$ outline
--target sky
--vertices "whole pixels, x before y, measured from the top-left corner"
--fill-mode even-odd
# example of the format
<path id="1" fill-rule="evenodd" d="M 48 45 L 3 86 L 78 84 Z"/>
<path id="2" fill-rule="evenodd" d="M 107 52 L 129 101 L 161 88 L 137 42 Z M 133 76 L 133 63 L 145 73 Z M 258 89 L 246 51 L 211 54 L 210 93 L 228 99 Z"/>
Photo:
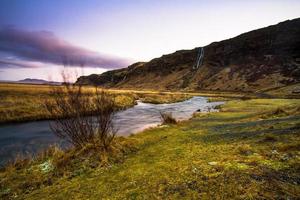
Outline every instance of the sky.
<path id="1" fill-rule="evenodd" d="M 0 80 L 20 80 L 26 78 L 37 78 L 56 81 L 61 81 L 60 73 L 66 67 L 80 75 L 86 75 L 94 73 L 98 74 L 108 70 L 125 67 L 137 61 L 148 61 L 154 58 L 183 49 L 191 49 L 209 44 L 213 42 L 231 38 L 245 32 L 271 25 L 283 21 L 300 17 L 300 0 L 254 0 L 250 1 L 236 0 L 169 0 L 112 0 L 108 1 L 96 0 L 0 0 Z"/>

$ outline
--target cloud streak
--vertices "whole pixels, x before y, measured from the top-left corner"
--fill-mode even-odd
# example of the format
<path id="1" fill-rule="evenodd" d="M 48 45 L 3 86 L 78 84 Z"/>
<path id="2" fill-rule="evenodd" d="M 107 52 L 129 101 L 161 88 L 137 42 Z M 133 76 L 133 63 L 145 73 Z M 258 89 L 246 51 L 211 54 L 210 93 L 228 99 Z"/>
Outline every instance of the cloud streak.
<path id="1" fill-rule="evenodd" d="M 4 68 L 39 68 L 47 66 L 47 64 L 39 62 L 33 61 L 20 60 L 6 59 L 0 59 L 0 69 L 1 67 Z"/>
<path id="2" fill-rule="evenodd" d="M 83 48 L 76 46 L 58 37 L 51 32 L 47 31 L 28 31 L 11 27 L 5 27 L 0 29 L 0 52 L 11 55 L 25 61 L 23 62 L 18 60 L 14 61 L 10 59 L 0 58 L 0 66 L 28 67 L 36 68 L 40 66 L 36 63 L 48 63 L 58 65 L 78 66 L 99 67 L 109 69 L 125 67 L 129 64 L 128 60 L 116 57 L 105 55 Z M 31 67 L 30 63 L 33 64 Z"/>

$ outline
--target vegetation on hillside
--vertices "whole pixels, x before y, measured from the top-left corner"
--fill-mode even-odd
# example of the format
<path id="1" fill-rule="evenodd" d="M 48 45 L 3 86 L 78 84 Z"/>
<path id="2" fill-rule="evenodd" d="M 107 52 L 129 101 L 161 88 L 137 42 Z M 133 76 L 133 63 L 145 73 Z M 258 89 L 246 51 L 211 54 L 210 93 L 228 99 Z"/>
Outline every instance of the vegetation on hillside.
<path id="1" fill-rule="evenodd" d="M 299 47 L 300 39 L 300 18 L 289 20 L 274 25 L 248 32 L 226 40 L 215 42 L 201 48 L 204 52 L 203 63 L 196 70 L 194 67 L 197 62 L 198 54 L 200 47 L 189 50 L 181 50 L 156 58 L 144 63 L 139 62 L 131 65 L 126 68 L 108 71 L 98 75 L 82 76 L 77 79 L 77 83 L 95 85 L 112 88 L 126 88 L 141 89 L 164 90 L 191 90 L 198 91 L 202 90 L 219 91 L 235 91 L 252 92 L 276 90 L 298 84 L 298 88 L 285 91 L 284 95 L 291 96 L 299 96 L 300 70 L 300 64 L 299 59 L 300 51 Z M 277 96 L 277 91 L 272 94 Z"/>
<path id="2" fill-rule="evenodd" d="M 81 150 L 71 149 L 66 152 L 55 149 L 40 157 L 27 162 L 18 162 L 8 167 L 0 173 L 0 196 L 4 199 L 42 199 L 46 197 L 51 199 L 167 199 L 297 199 L 300 195 L 300 123 L 300 100 L 284 99 L 254 99 L 250 100 L 231 100 L 221 107 L 221 112 L 216 113 L 196 114 L 191 120 L 172 125 L 167 125 L 146 130 L 141 133 L 126 138 L 118 137 L 110 151 L 105 153 L 98 151 L 97 147 L 87 146 Z"/>

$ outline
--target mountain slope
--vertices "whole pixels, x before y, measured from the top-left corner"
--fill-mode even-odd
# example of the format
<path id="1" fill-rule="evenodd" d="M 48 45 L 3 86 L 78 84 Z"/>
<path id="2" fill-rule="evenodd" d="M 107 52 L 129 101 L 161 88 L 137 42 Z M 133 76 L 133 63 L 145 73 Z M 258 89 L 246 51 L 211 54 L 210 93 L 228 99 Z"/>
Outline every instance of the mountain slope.
<path id="1" fill-rule="evenodd" d="M 45 84 L 54 85 L 58 85 L 62 84 L 60 82 L 48 81 L 41 79 L 34 79 L 28 78 L 21 80 L 15 82 L 17 83 L 32 84 Z"/>
<path id="2" fill-rule="evenodd" d="M 191 90 L 211 90 L 234 91 L 256 91 L 269 90 L 293 84 L 300 82 L 300 18 L 296 19 L 290 20 L 275 25 L 245 33 L 234 38 L 214 43 L 203 47 L 204 53 L 203 64 L 197 69 L 193 69 L 197 61 L 198 48 L 190 50 L 182 50 L 157 58 L 145 63 L 140 62 L 132 65 L 126 68 L 106 72 L 100 75 L 81 76 L 77 81 L 78 84 L 93 84 L 108 87 L 124 88 L 147 89 Z"/>

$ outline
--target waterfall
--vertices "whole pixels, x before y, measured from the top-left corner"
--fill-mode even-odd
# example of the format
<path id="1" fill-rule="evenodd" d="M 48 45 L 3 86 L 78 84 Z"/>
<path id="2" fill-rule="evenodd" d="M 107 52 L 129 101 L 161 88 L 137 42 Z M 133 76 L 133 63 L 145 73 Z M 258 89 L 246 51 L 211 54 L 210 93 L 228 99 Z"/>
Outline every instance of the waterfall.
<path id="1" fill-rule="evenodd" d="M 199 47 L 198 50 L 197 61 L 195 65 L 194 64 L 193 69 L 197 69 L 202 65 L 204 56 L 204 48 L 203 47 Z"/>

